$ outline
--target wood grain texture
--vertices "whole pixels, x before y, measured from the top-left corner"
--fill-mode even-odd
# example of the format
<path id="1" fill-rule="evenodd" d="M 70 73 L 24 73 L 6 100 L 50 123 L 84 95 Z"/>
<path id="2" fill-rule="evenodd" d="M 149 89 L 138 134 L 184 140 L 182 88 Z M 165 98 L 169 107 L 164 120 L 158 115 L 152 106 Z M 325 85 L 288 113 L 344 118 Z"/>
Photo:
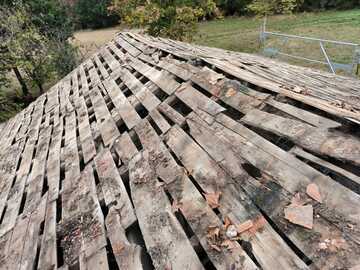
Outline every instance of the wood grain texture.
<path id="1" fill-rule="evenodd" d="M 124 32 L 120 33 L 21 112 L 0 126 L 0 269 L 101 269 L 159 270 L 184 269 L 285 269 L 356 269 L 360 264 L 360 177 L 359 163 L 360 84 L 358 80 L 294 66 L 258 56 L 193 45 L 177 41 Z"/>

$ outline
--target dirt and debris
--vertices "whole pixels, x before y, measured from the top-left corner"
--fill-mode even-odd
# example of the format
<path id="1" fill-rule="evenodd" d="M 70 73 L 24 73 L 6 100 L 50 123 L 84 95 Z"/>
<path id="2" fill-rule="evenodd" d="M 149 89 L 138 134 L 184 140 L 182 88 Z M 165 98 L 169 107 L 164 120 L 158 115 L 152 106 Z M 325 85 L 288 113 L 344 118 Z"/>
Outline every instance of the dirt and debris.
<path id="1" fill-rule="evenodd" d="M 327 239 L 325 239 L 321 242 L 318 245 L 319 250 L 326 250 L 330 252 L 336 252 L 342 249 L 346 249 L 347 248 L 347 244 L 345 239 L 340 237 L 339 238 Z"/>
<path id="2" fill-rule="evenodd" d="M 63 252 L 63 258 L 65 263 L 69 265 L 75 264 L 80 252 L 81 247 L 82 237 L 81 226 L 82 228 L 81 220 L 81 216 L 78 216 L 61 224 L 58 228 L 57 234 L 60 239 L 60 244 L 62 248 Z"/>
<path id="3" fill-rule="evenodd" d="M 227 215 L 224 220 L 224 225 L 220 226 L 209 226 L 207 230 L 207 235 L 206 235 L 209 246 L 213 249 L 219 252 L 225 248 L 229 250 L 235 248 L 237 245 L 237 241 L 242 240 L 242 233 L 249 232 L 250 234 L 254 234 L 264 226 L 266 221 L 260 217 L 253 220 L 248 220 L 240 224 L 234 224 Z"/>
<path id="4" fill-rule="evenodd" d="M 354 107 L 347 103 L 343 101 L 337 100 L 332 102 L 329 104 L 339 108 L 352 112 L 357 112 L 357 111 Z"/>
<path id="5" fill-rule="evenodd" d="M 228 240 L 228 239 L 225 234 L 225 228 L 221 228 L 218 226 L 209 226 L 208 228 L 206 238 L 207 236 L 207 242 L 211 248 L 219 252 L 221 252 L 223 246 L 222 245 L 224 241 Z"/>

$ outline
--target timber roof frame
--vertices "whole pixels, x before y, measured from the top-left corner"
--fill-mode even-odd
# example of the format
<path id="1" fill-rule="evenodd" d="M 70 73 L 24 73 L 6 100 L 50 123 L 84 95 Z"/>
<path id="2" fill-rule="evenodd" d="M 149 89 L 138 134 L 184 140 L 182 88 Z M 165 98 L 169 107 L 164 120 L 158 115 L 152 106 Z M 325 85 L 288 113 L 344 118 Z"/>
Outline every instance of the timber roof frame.
<path id="1" fill-rule="evenodd" d="M 358 269 L 360 262 L 360 127 L 360 80 L 291 65 L 254 55 L 226 51 L 128 32 L 119 34 L 63 79 L 9 121 L 0 124 L 0 269 L 281 269 Z"/>

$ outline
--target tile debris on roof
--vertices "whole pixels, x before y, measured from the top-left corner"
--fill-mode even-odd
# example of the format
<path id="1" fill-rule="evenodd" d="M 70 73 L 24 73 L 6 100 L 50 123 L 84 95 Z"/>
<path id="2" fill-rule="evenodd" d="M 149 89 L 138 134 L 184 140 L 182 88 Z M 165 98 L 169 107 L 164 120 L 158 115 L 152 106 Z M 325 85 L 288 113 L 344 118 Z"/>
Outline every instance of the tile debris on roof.
<path id="1" fill-rule="evenodd" d="M 270 60 L 257 56 L 226 51 L 130 33 L 121 33 L 70 74 L 9 121 L 0 125 L 0 269 L 251 269 L 358 269 L 360 262 L 360 128 L 360 81 Z"/>

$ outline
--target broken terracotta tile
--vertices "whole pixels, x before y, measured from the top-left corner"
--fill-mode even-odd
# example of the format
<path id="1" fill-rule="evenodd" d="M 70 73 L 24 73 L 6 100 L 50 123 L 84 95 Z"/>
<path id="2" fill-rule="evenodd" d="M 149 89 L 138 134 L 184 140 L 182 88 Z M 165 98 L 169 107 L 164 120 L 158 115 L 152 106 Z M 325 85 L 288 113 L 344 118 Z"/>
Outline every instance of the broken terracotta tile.
<path id="1" fill-rule="evenodd" d="M 285 217 L 288 220 L 292 223 L 295 224 L 302 226 L 306 228 L 311 229 L 313 228 L 313 209 L 312 205 L 296 206 L 290 205 L 284 209 Z"/>
<path id="2" fill-rule="evenodd" d="M 313 199 L 319 202 L 320 203 L 322 203 L 322 199 L 319 188 L 315 183 L 312 183 L 307 186 L 306 193 Z"/>
<path id="3" fill-rule="evenodd" d="M 247 231 L 251 234 L 255 234 L 259 231 L 261 231 L 266 224 L 267 222 L 264 216 L 260 215 L 259 216 L 252 220 L 253 224 L 253 226 Z"/>
<path id="4" fill-rule="evenodd" d="M 238 225 L 237 226 L 237 232 L 240 234 L 248 230 L 253 227 L 254 224 L 253 224 L 252 220 L 248 220 Z"/>
<path id="5" fill-rule="evenodd" d="M 229 225 L 233 224 L 232 223 L 229 217 L 227 215 L 224 220 L 224 228 L 227 229 Z"/>

